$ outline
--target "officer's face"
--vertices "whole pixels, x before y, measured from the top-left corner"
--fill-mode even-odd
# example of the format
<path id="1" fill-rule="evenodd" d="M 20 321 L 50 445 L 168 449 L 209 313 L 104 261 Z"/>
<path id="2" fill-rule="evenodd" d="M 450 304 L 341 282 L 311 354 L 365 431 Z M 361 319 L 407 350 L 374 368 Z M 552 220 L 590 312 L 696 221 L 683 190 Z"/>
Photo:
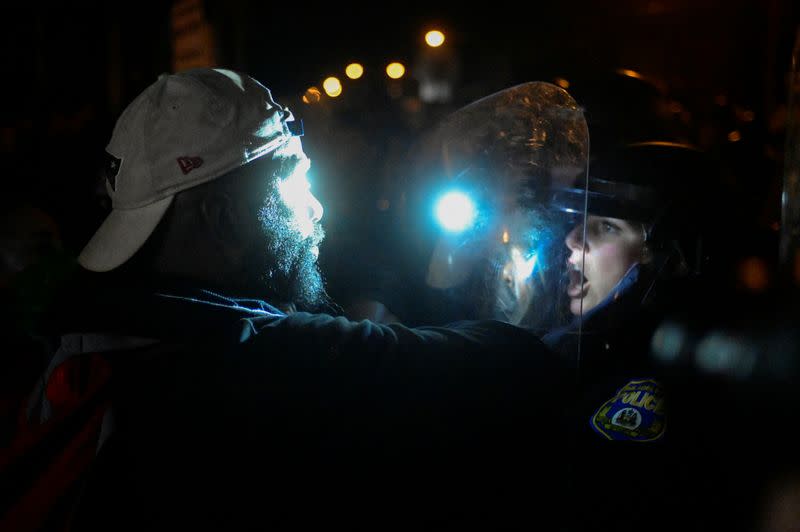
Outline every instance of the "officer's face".
<path id="1" fill-rule="evenodd" d="M 567 236 L 565 242 L 570 251 L 568 261 L 570 269 L 570 280 L 567 292 L 570 299 L 570 311 L 575 315 L 588 311 L 600 303 L 612 290 L 632 266 L 643 259 L 644 241 L 644 231 L 641 224 L 613 218 L 588 215 L 586 225 L 586 236 L 584 241 L 582 224 L 575 227 Z"/>

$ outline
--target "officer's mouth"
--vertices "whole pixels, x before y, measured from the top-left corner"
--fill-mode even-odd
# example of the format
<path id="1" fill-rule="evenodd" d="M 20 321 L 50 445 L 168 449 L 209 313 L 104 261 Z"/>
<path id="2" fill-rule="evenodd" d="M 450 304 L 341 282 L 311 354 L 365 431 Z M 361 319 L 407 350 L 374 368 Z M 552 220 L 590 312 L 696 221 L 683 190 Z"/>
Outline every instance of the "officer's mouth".
<path id="1" fill-rule="evenodd" d="M 569 283 L 567 289 L 567 295 L 571 298 L 583 298 L 588 292 L 589 282 L 578 265 L 568 262 L 567 266 L 568 268 Z"/>

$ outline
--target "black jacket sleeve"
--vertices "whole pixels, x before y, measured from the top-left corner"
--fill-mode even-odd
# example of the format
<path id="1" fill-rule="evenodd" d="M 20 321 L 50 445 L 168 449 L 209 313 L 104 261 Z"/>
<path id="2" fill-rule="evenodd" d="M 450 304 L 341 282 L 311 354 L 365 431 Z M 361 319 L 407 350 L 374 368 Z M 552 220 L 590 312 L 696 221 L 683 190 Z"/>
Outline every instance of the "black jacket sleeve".
<path id="1" fill-rule="evenodd" d="M 445 508 L 497 522 L 520 517 L 519 511 L 532 506 L 554 513 L 564 470 L 559 453 L 568 446 L 563 420 L 572 380 L 560 361 L 532 332 L 497 321 L 464 321 L 441 327 L 406 327 L 398 324 L 384 325 L 366 321 L 352 322 L 340 317 L 299 313 L 284 317 L 266 317 L 243 320 L 242 342 L 248 347 L 240 351 L 239 360 L 230 360 L 238 369 L 236 394 L 254 417 L 269 415 L 270 444 L 291 447 L 289 455 L 324 456 L 323 469 L 346 462 L 347 476 L 363 479 L 358 492 L 378 508 L 397 507 L 398 501 L 388 502 L 364 487 L 372 484 L 396 496 L 402 492 L 416 500 L 415 515 L 426 505 L 438 505 L 429 511 L 441 515 Z M 282 444 L 275 430 L 289 436 Z"/>

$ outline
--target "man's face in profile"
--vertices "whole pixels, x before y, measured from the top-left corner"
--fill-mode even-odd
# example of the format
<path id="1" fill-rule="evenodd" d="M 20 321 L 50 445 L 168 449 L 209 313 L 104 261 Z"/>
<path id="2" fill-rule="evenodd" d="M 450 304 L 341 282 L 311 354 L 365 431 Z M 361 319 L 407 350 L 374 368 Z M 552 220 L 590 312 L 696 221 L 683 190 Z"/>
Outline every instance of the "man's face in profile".
<path id="1" fill-rule="evenodd" d="M 320 222 L 324 209 L 311 192 L 307 174 L 311 162 L 304 153 L 299 138 L 294 138 L 275 154 L 278 170 L 276 174 L 262 176 L 270 180 L 258 211 L 262 237 L 256 247 L 261 280 L 280 299 L 279 303 L 294 303 L 304 308 L 311 309 L 324 303 L 326 296 L 317 262 L 320 241 L 325 237 Z"/>

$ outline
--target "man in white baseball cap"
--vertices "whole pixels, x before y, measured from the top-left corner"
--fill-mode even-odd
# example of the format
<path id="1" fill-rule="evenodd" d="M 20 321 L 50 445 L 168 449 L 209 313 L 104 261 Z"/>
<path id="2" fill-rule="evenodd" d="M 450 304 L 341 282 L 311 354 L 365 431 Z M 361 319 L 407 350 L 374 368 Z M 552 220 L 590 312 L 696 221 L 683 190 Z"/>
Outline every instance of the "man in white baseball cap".
<path id="1" fill-rule="evenodd" d="M 544 400 L 559 395 L 561 365 L 531 332 L 498 321 L 462 322 L 446 327 L 409 328 L 297 311 L 286 315 L 279 307 L 315 308 L 326 299 L 317 265 L 322 207 L 311 193 L 306 174 L 309 168 L 291 112 L 274 102 L 268 89 L 246 75 L 220 69 L 199 69 L 161 77 L 129 105 L 118 121 L 108 147 L 107 187 L 114 208 L 79 256 L 89 282 L 74 287 L 60 314 L 61 343 L 32 398 L 27 418 L 35 423 L 55 423 L 69 415 L 75 424 L 52 448 L 84 453 L 64 458 L 71 468 L 18 485 L 42 488 L 14 508 L 36 503 L 37 515 L 53 520 L 50 510 L 80 503 L 72 515 L 71 530 L 237 529 L 250 528 L 313 529 L 338 525 L 353 528 L 411 528 L 432 517 L 442 528 L 499 527 L 535 513 L 537 525 L 558 518 L 556 489 L 562 461 L 552 459 L 562 441 L 555 437 L 531 439 L 530 423 L 556 434 L 562 403 Z M 536 477 L 539 488 L 521 489 L 508 475 L 521 481 Z M 67 498 L 81 484 L 81 498 Z"/>
<path id="2" fill-rule="evenodd" d="M 134 257 L 154 233 L 175 200 L 187 203 L 186 208 L 173 208 L 174 215 L 161 225 L 162 235 L 142 255 L 138 269 L 157 270 L 158 274 L 200 280 L 223 277 L 226 285 L 257 287 L 263 281 L 273 291 L 259 294 L 281 299 L 317 303 L 322 295 L 322 286 L 315 262 L 322 233 L 319 223 L 323 208 L 311 192 L 306 176 L 310 164 L 302 149 L 298 134 L 303 134 L 291 112 L 274 101 L 269 90 L 250 77 L 224 69 L 197 69 L 173 75 L 163 75 L 135 99 L 119 118 L 107 149 L 106 187 L 112 202 L 112 211 L 79 255 L 79 263 L 89 271 L 106 272 L 119 268 Z M 256 226 L 232 197 L 245 194 L 246 205 L 257 210 L 268 245 L 255 233 Z M 254 271 L 254 261 L 273 263 L 267 271 Z M 283 254 L 276 257 L 264 256 L 268 252 Z M 222 178 L 224 183 L 211 183 Z"/>

